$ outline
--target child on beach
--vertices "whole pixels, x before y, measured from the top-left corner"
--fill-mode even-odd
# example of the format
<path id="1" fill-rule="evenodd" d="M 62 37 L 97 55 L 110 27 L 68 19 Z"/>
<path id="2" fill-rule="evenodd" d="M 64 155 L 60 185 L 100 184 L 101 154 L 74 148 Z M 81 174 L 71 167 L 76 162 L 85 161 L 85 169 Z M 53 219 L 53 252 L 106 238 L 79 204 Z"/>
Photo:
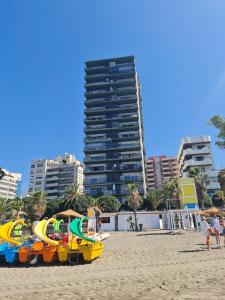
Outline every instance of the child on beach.
<path id="1" fill-rule="evenodd" d="M 203 216 L 201 219 L 201 230 L 203 234 L 206 238 L 207 249 L 210 250 L 210 238 L 212 233 L 212 229 L 211 228 L 207 222 L 205 217 Z"/>
<path id="2" fill-rule="evenodd" d="M 215 234 L 216 238 L 217 245 L 220 245 L 220 230 L 219 226 L 220 228 L 219 220 L 216 215 L 215 215 L 213 219 L 212 218 L 211 227 L 212 228 Z"/>

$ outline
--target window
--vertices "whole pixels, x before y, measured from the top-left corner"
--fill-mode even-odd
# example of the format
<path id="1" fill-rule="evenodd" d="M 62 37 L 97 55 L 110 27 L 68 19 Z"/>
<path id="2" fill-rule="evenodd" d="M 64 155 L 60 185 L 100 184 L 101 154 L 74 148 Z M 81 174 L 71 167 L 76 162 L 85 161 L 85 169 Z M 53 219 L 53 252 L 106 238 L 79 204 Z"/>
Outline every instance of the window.
<path id="1" fill-rule="evenodd" d="M 42 183 L 42 181 L 36 181 L 35 184 L 37 185 L 41 185 Z"/>
<path id="2" fill-rule="evenodd" d="M 206 146 L 202 145 L 197 145 L 197 149 L 199 149 L 199 150 L 204 148 Z"/>
<path id="3" fill-rule="evenodd" d="M 119 66 L 119 71 L 129 71 L 133 69 L 133 67 L 131 66 L 121 66 L 120 68 Z"/>
<path id="4" fill-rule="evenodd" d="M 202 156 L 197 156 L 196 159 L 196 161 L 203 161 L 204 159 L 204 157 Z"/>
<path id="5" fill-rule="evenodd" d="M 110 217 L 101 217 L 100 220 L 102 224 L 109 223 L 110 223 Z"/>
<path id="6" fill-rule="evenodd" d="M 38 165 L 37 163 L 37 167 L 43 167 L 43 163 L 39 163 Z"/>

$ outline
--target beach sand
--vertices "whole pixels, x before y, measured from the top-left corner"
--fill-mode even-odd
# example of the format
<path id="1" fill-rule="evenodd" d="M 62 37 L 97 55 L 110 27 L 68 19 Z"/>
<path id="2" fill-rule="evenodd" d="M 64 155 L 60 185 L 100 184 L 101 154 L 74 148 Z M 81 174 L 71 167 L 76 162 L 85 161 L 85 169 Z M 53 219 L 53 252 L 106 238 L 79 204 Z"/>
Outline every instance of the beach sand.
<path id="1" fill-rule="evenodd" d="M 171 236 L 165 231 L 150 231 L 139 233 L 128 232 L 124 233 L 112 233 L 109 239 L 104 241 L 105 249 L 103 256 L 90 264 L 81 265 L 39 266 L 26 268 L 22 266 L 18 267 L 0 267 L 0 299 L 40 299 L 113 299 L 225 299 L 225 247 L 218 249 L 213 238 L 212 250 L 208 252 L 204 243 L 204 238 L 201 233 L 191 232 L 185 232 Z"/>

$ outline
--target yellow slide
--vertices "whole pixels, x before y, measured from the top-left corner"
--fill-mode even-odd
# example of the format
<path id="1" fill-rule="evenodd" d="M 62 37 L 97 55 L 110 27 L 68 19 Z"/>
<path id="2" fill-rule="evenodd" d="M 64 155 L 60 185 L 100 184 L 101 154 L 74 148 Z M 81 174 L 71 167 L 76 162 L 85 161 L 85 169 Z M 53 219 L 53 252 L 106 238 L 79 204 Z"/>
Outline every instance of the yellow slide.
<path id="1" fill-rule="evenodd" d="M 15 221 L 11 221 L 7 223 L 2 226 L 1 225 L 0 232 L 0 238 L 6 241 L 7 242 L 18 245 L 22 245 L 22 242 L 20 242 L 12 238 L 11 235 L 13 228 L 18 225 L 24 225 L 24 221 L 21 219 L 19 219 Z"/>
<path id="2" fill-rule="evenodd" d="M 51 246 L 55 246 L 59 245 L 59 242 L 51 239 L 46 235 L 47 226 L 51 223 L 55 223 L 58 221 L 54 218 L 51 218 L 48 220 L 45 219 L 37 223 L 37 224 L 34 228 L 34 232 L 37 237 Z"/>

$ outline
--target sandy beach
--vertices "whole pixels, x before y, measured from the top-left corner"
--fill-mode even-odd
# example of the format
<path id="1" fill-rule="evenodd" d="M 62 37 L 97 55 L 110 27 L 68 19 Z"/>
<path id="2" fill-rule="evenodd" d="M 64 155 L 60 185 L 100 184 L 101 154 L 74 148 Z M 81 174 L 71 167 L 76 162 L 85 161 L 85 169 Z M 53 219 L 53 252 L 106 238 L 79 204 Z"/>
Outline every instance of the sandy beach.
<path id="1" fill-rule="evenodd" d="M 170 235 L 166 232 L 160 231 L 151 231 L 140 233 L 112 233 L 109 239 L 104 242 L 105 246 L 104 255 L 91 264 L 81 265 L 39 266 L 27 268 L 23 266 L 17 267 L 0 267 L 0 299 L 53 299 L 127 299 L 225 299 L 225 288 L 224 284 L 225 268 L 225 248 L 218 249 L 213 238 L 212 250 L 208 252 L 204 244 L 204 239 L 201 233 L 187 232 L 175 235 Z"/>

